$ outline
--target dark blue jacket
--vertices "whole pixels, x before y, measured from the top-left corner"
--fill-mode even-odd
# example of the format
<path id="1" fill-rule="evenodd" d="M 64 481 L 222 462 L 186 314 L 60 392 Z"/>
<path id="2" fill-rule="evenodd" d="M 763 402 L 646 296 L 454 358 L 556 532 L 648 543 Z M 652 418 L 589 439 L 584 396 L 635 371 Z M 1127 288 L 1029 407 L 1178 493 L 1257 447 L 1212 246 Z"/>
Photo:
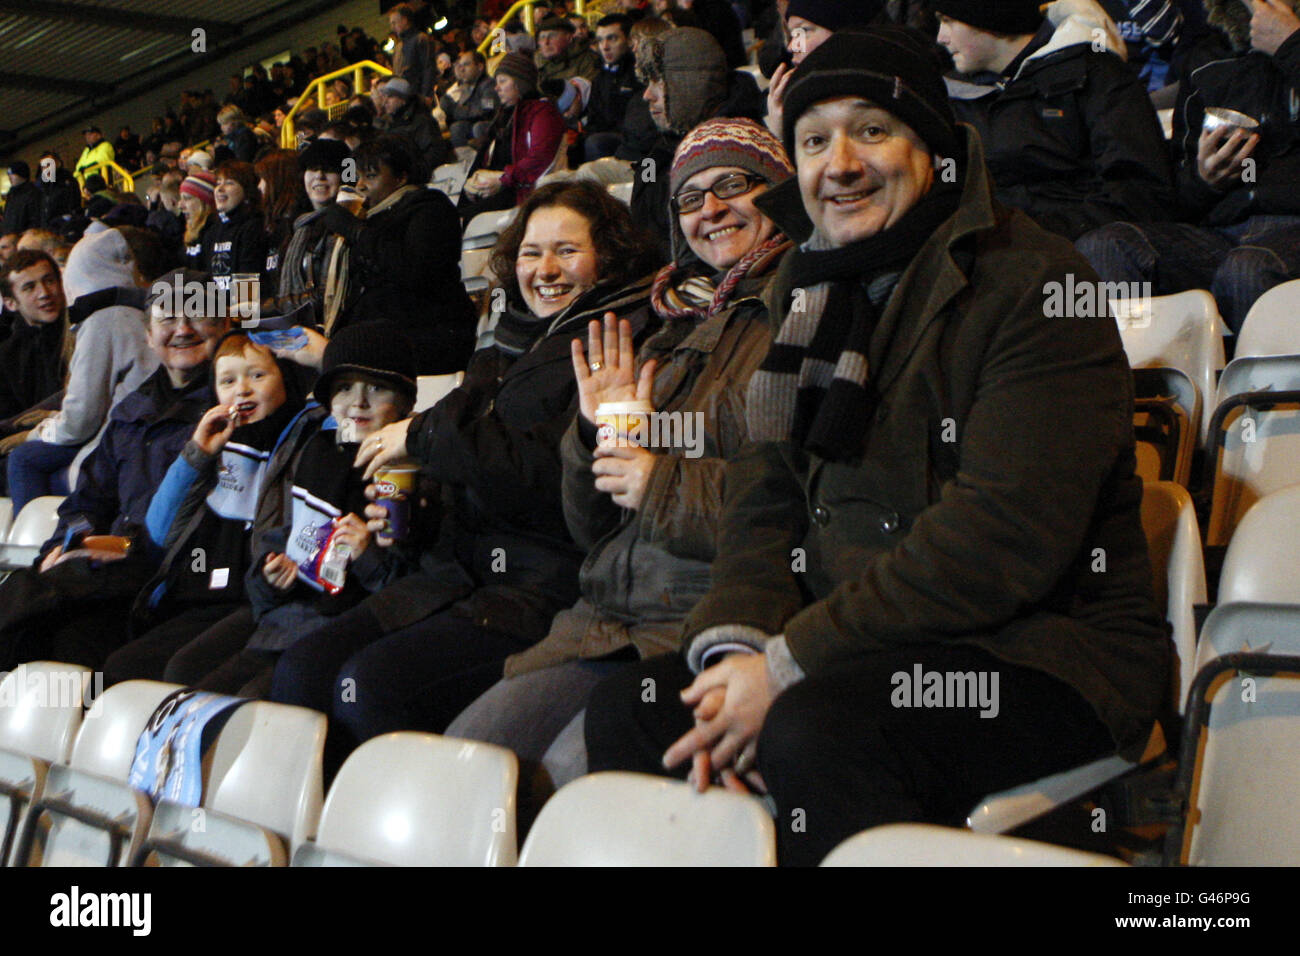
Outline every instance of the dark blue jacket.
<path id="1" fill-rule="evenodd" d="M 161 367 L 140 386 L 115 405 L 99 445 L 83 464 L 76 490 L 59 507 L 59 524 L 54 536 L 42 547 L 43 552 L 61 543 L 69 526 L 82 519 L 96 532 L 134 537 L 141 546 L 148 541 L 144 530 L 146 514 L 152 497 L 205 411 L 215 403 L 206 370 L 200 370 L 188 387 L 178 390 L 171 388 L 166 369 Z"/>

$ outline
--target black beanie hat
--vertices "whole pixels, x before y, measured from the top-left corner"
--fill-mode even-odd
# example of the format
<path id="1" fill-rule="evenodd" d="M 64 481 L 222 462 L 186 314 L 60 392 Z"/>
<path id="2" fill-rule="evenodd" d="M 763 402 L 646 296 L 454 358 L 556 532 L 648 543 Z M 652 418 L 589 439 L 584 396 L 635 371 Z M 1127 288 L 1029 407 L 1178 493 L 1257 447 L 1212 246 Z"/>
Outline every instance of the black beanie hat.
<path id="1" fill-rule="evenodd" d="M 414 404 L 417 396 L 417 359 L 415 347 L 401 329 L 385 321 L 371 321 L 348 326 L 336 333 L 326 345 L 321 373 L 315 384 L 314 395 L 321 404 L 328 409 L 333 383 L 344 372 L 358 372 L 385 382 Z"/>
<path id="2" fill-rule="evenodd" d="M 959 150 L 955 119 L 933 45 L 919 32 L 900 26 L 887 25 L 836 33 L 812 52 L 796 70 L 784 97 L 783 141 L 788 154 L 795 159 L 794 128 L 797 120 L 808 108 L 821 101 L 842 96 L 859 95 L 906 122 L 936 155 L 955 156 Z"/>
<path id="3" fill-rule="evenodd" d="M 345 142 L 335 140 L 318 138 L 311 142 L 299 155 L 299 169 L 304 172 L 313 169 L 321 169 L 327 172 L 341 173 L 344 161 L 351 156 L 351 151 Z"/>
<path id="4" fill-rule="evenodd" d="M 1037 32 L 1043 20 L 1043 15 L 1039 9 L 1041 0 L 932 0 L 931 6 L 934 12 L 981 30 L 1012 35 L 1032 34 Z"/>
<path id="5" fill-rule="evenodd" d="M 847 26 L 866 26 L 875 22 L 885 7 L 882 0 L 789 0 L 786 16 L 786 20 L 796 16 L 832 32 Z"/>

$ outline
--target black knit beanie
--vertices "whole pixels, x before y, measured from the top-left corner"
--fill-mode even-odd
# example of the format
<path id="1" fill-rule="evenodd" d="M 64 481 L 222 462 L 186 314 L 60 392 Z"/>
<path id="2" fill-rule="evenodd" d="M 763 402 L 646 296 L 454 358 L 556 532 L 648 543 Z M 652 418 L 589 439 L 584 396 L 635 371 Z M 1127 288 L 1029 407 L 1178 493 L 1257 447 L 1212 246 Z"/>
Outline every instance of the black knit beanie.
<path id="1" fill-rule="evenodd" d="M 318 402 L 328 409 L 333 385 L 338 376 L 346 372 L 358 372 L 385 382 L 414 404 L 417 396 L 417 353 L 412 341 L 397 327 L 382 320 L 351 325 L 337 332 L 326 345 L 321 373 L 315 384 L 314 394 Z"/>
<path id="2" fill-rule="evenodd" d="M 1002 34 L 1019 35 L 1036 33 L 1042 23 L 1043 15 L 1039 10 L 1040 0 L 932 0 L 931 5 L 934 12 L 979 29 Z"/>
<path id="3" fill-rule="evenodd" d="M 796 16 L 832 32 L 847 26 L 866 26 L 875 22 L 884 8 L 883 0 L 789 0 L 786 16 L 786 20 Z"/>
<path id="4" fill-rule="evenodd" d="M 801 115 L 817 102 L 843 96 L 861 96 L 906 122 L 936 155 L 953 156 L 959 152 L 956 123 L 934 47 L 921 33 L 906 27 L 887 25 L 837 33 L 810 53 L 795 72 L 784 98 L 783 138 L 787 152 L 794 159 L 794 126 Z"/>
<path id="5" fill-rule="evenodd" d="M 344 161 L 351 156 L 351 151 L 345 142 L 334 140 L 317 138 L 298 155 L 299 168 L 304 172 L 315 169 L 336 173 L 342 172 Z"/>

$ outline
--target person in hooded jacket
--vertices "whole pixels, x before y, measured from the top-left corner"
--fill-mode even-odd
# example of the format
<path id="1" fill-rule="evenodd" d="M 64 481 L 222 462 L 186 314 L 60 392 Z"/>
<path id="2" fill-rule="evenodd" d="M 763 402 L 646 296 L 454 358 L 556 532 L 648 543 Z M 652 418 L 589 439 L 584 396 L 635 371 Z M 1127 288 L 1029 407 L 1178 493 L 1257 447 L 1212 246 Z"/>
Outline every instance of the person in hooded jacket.
<path id="1" fill-rule="evenodd" d="M 545 637 L 552 616 L 578 598 L 577 577 L 582 557 L 565 524 L 561 499 L 560 439 L 572 421 L 578 405 L 570 343 L 601 316 L 640 317 L 631 334 L 640 339 L 655 260 L 648 238 L 632 221 L 626 207 L 592 181 L 551 183 L 534 192 L 494 250 L 494 271 L 505 283 L 507 306 L 495 328 L 492 341 L 474 353 L 461 386 L 415 418 L 385 428 L 361 444 L 360 460 L 369 476 L 388 463 L 414 459 L 426 477 L 443 485 L 442 518 L 437 541 L 422 553 L 419 572 L 394 583 L 288 650 L 278 663 L 271 699 L 314 707 L 332 714 L 328 759 L 336 767 L 351 746 L 387 730 L 418 728 L 439 731 L 468 703 L 500 677 L 502 660 Z M 340 697 L 336 688 L 350 686 L 358 692 Z"/>
<path id="2" fill-rule="evenodd" d="M 1106 282 L 1150 282 L 1157 296 L 1193 289 L 1209 289 L 1230 329 L 1239 330 L 1252 304 L 1272 286 L 1300 277 L 1300 59 L 1300 0 L 1257 0 L 1249 11 L 1237 0 L 1205 0 L 1211 32 L 1184 54 L 1172 140 L 1177 152 L 1177 183 L 1181 223 L 1116 222 L 1082 237 L 1077 246 Z M 1250 129 L 1228 122 L 1206 130 L 1207 111 L 1227 109 L 1248 117 L 1259 126 Z"/>
<path id="3" fill-rule="evenodd" d="M 580 573 L 581 599 L 555 616 L 545 640 L 505 660 L 505 676 L 454 720 L 447 734 L 509 746 L 530 768 L 541 763 L 548 778 L 535 787 L 527 772 L 521 801 L 530 811 L 552 786 L 559 787 L 585 770 L 580 717 L 590 688 L 630 660 L 676 650 L 685 616 L 707 587 L 719 520 L 724 461 L 746 443 L 745 385 L 767 351 L 771 335 L 762 294 L 790 242 L 753 203 L 767 188 L 789 178 L 793 170 L 778 139 L 754 121 L 715 118 L 698 125 L 680 144 L 669 176 L 674 208 L 673 261 L 656 275 L 650 304 L 662 327 L 643 342 L 633 367 L 630 323 L 617 336 L 612 322 L 590 324 L 588 352 L 573 354 L 581 409 L 562 440 L 564 513 L 575 542 L 588 552 Z M 595 407 L 647 391 L 657 412 L 697 424 L 688 444 L 685 427 L 674 436 L 661 427 L 658 448 L 596 440 Z M 590 373 L 589 362 L 603 367 Z"/>
<path id="4" fill-rule="evenodd" d="M 956 116 L 979 130 L 1000 201 L 1023 210 L 1045 228 L 1074 240 L 1090 230 L 1112 221 L 1160 221 L 1172 217 L 1175 207 L 1172 173 L 1160 124 L 1142 82 L 1126 63 L 1124 43 L 1112 21 L 1093 0 L 1056 0 L 1042 17 L 1037 0 L 990 4 L 977 0 L 938 0 L 931 4 L 941 20 L 937 40 L 951 52 L 957 72 L 946 79 Z"/>
<path id="5" fill-rule="evenodd" d="M 155 234 L 124 226 L 86 236 L 72 249 L 63 280 L 75 342 L 69 367 L 68 384 L 59 412 L 41 422 L 31 433 L 27 442 L 10 453 L 8 464 L 9 489 L 17 514 L 28 501 L 44 495 L 70 493 L 64 470 L 72 466 L 79 468 L 95 447 L 109 419 L 109 412 L 123 397 L 136 389 L 158 367 L 158 357 L 150 348 L 142 309 L 149 283 L 162 271 L 162 246 Z"/>
<path id="6" fill-rule="evenodd" d="M 764 97 L 750 74 L 729 70 L 724 52 L 710 33 L 695 27 L 682 27 L 653 38 L 637 47 L 637 73 L 646 86 L 644 98 L 649 104 L 651 116 L 661 135 L 647 158 L 655 174 L 635 176 L 631 204 L 634 219 L 647 225 L 659 240 L 661 255 L 670 257 L 669 179 L 661 173 L 670 169 L 674 152 L 684 135 L 704 120 L 713 117 L 749 118 L 761 121 L 766 108 Z"/>
<path id="7" fill-rule="evenodd" d="M 349 284 L 357 287 L 356 298 L 334 324 L 323 327 L 326 338 L 354 324 L 384 320 L 400 328 L 416 348 L 417 374 L 442 374 L 462 370 L 474 347 L 477 314 L 460 280 L 460 229 L 455 209 L 443 192 L 423 187 L 424 172 L 404 137 L 388 134 L 359 146 L 354 157 L 366 200 L 365 219 L 359 219 L 336 202 L 323 207 L 317 214 L 322 226 L 344 238 L 349 250 Z"/>

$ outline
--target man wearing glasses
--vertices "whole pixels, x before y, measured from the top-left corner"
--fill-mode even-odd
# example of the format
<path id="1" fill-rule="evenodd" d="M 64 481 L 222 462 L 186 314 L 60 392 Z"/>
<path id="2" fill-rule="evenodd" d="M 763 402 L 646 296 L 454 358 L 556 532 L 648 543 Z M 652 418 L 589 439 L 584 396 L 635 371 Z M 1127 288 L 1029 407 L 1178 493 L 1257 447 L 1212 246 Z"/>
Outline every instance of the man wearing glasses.
<path id="1" fill-rule="evenodd" d="M 105 657 L 128 637 L 130 610 L 138 592 L 149 579 L 159 555 L 152 553 L 143 530 L 146 511 L 155 490 L 202 415 L 215 402 L 207 373 L 215 344 L 230 327 L 230 319 L 191 308 L 196 300 L 173 294 L 173 290 L 212 281 L 208 275 L 180 270 L 157 280 L 146 313 L 148 344 L 161 363 L 154 373 L 113 407 L 100 443 L 84 464 L 76 489 L 60 505 L 57 531 L 42 547 L 39 561 L 10 575 L 0 587 L 0 669 L 8 670 L 27 660 L 52 659 L 99 669 Z"/>

